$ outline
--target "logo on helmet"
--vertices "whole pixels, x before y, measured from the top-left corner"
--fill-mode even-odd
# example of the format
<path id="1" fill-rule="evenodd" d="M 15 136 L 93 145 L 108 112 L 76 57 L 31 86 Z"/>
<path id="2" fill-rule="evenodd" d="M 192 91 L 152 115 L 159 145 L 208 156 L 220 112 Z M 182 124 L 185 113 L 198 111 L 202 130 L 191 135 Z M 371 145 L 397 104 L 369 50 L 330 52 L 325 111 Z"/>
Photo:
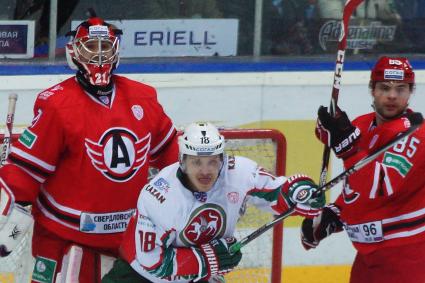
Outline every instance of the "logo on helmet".
<path id="1" fill-rule="evenodd" d="M 107 26 L 101 25 L 97 25 L 93 26 L 90 26 L 89 29 L 89 36 L 92 37 L 108 37 L 109 35 L 109 30 Z"/>
<path id="2" fill-rule="evenodd" d="M 387 80 L 404 80 L 404 71 L 402 70 L 389 69 L 385 69 L 384 72 L 384 79 Z"/>

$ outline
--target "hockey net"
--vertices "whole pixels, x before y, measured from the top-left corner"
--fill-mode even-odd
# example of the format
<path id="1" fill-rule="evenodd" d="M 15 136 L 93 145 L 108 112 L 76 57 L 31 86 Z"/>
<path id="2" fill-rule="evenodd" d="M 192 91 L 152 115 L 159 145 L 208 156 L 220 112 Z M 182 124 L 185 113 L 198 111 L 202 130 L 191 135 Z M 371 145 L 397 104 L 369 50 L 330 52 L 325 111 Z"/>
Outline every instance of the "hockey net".
<path id="1" fill-rule="evenodd" d="M 268 231 L 242 249 L 242 258 L 241 262 L 236 269 L 226 276 L 226 282 L 230 282 L 234 283 L 239 282 L 249 283 L 254 282 L 264 282 L 281 283 L 283 224 L 281 223 L 275 226 L 273 230 Z M 285 175 L 286 147 L 286 141 L 282 133 L 276 130 L 262 129 L 227 129 L 220 132 L 225 136 L 226 144 L 226 152 L 230 155 L 244 156 L 256 161 L 261 166 L 273 173 L 277 175 Z M 266 223 L 272 220 L 272 215 L 263 212 L 249 205 L 246 211 L 239 221 L 237 228 L 236 237 L 240 239 L 248 235 Z"/>
<path id="2" fill-rule="evenodd" d="M 246 283 L 257 282 L 264 282 L 281 283 L 281 277 L 283 228 L 283 224 L 278 224 L 274 228 L 247 245 L 242 250 L 243 256 L 240 264 L 234 271 L 226 276 L 226 282 L 242 282 Z M 225 129 L 221 131 L 226 139 L 226 150 L 229 155 L 235 155 L 244 156 L 256 161 L 261 166 L 277 175 L 285 175 L 286 143 L 283 134 L 276 130 L 260 129 Z M 31 235 L 29 232 L 20 244 L 8 257 L 0 258 L 0 283 L 19 282 L 29 282 L 34 262 L 30 252 L 31 248 Z M 248 207 L 244 215 L 240 220 L 237 226 L 236 238 L 240 239 L 246 236 L 267 222 L 272 221 L 272 215 L 262 212 L 253 207 Z M 14 135 L 14 140 L 18 137 Z"/>

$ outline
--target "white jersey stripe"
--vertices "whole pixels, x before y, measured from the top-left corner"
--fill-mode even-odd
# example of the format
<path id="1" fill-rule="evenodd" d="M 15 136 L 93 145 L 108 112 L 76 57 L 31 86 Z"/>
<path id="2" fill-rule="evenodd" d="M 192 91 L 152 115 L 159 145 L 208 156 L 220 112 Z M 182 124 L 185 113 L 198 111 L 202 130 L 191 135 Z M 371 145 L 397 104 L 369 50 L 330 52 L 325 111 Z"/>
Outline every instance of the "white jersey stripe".
<path id="1" fill-rule="evenodd" d="M 414 218 L 420 216 L 425 215 L 425 208 L 422 208 L 422 209 L 405 214 L 390 218 L 384 219 L 382 221 L 383 224 L 386 224 L 404 220 Z"/>
<path id="2" fill-rule="evenodd" d="M 74 230 L 79 231 L 79 227 L 70 225 L 70 224 L 63 221 L 59 219 L 44 208 L 44 207 L 40 202 L 38 198 L 36 201 L 39 208 L 44 215 L 48 218 L 52 220 L 61 224 L 62 225 Z"/>
<path id="3" fill-rule="evenodd" d="M 42 168 L 50 172 L 54 172 L 56 168 L 56 166 L 48 164 L 48 163 L 41 160 L 19 149 L 15 147 L 11 147 L 11 152 L 38 165 Z"/>
<path id="4" fill-rule="evenodd" d="M 384 239 L 387 240 L 397 238 L 407 237 L 415 235 L 425 231 L 425 225 L 422 225 L 424 226 L 414 229 L 415 230 L 404 231 L 392 234 L 386 234 L 384 235 Z"/>
<path id="5" fill-rule="evenodd" d="M 174 125 L 172 125 L 169 131 L 165 137 L 156 147 L 149 151 L 151 152 L 148 152 L 152 155 L 154 155 L 157 151 L 161 149 L 164 144 L 168 141 L 171 135 L 174 131 L 175 129 Z"/>
<path id="6" fill-rule="evenodd" d="M 45 182 L 46 178 L 40 176 L 35 174 L 23 167 L 19 165 L 15 164 L 14 165 L 18 167 L 29 175 L 37 181 L 42 184 Z"/>
<path id="7" fill-rule="evenodd" d="M 47 192 L 42 186 L 41 188 L 41 192 L 56 209 L 63 211 L 67 213 L 75 215 L 76 217 L 80 217 L 80 216 L 82 213 L 83 212 L 69 207 L 64 206 L 56 202 L 53 197 L 49 194 Z"/>

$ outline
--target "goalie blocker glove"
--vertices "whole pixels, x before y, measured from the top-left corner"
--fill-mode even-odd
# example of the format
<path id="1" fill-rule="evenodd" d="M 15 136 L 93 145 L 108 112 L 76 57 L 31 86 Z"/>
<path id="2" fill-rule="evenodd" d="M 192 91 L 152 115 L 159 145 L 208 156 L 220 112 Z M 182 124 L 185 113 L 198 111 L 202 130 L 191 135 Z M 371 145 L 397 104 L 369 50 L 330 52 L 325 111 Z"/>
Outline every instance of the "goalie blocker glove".
<path id="1" fill-rule="evenodd" d="M 317 216 L 312 219 L 306 218 L 303 220 L 301 228 L 301 240 L 303 247 L 307 250 L 317 247 L 319 245 L 320 241 L 335 232 L 339 232 L 343 230 L 343 225 L 340 219 L 340 211 L 338 207 L 332 204 L 323 208 L 322 212 Z"/>
<path id="2" fill-rule="evenodd" d="M 337 107 L 336 116 L 332 117 L 328 111 L 327 107 L 320 106 L 318 112 L 318 116 L 315 133 L 318 139 L 323 143 L 334 150 L 335 154 L 338 158 L 346 158 L 356 151 L 355 144 L 358 140 L 360 136 L 360 129 L 352 125 L 346 113 Z"/>
<path id="3" fill-rule="evenodd" d="M 197 255 L 199 266 L 199 270 L 198 277 L 193 281 L 196 282 L 202 279 L 202 281 L 207 280 L 213 277 L 226 274 L 235 268 L 239 263 L 242 257 L 241 251 L 238 251 L 232 254 L 229 250 L 229 247 L 236 242 L 236 239 L 232 237 L 227 238 L 215 239 L 206 244 L 202 244 L 200 247 L 192 248 Z"/>

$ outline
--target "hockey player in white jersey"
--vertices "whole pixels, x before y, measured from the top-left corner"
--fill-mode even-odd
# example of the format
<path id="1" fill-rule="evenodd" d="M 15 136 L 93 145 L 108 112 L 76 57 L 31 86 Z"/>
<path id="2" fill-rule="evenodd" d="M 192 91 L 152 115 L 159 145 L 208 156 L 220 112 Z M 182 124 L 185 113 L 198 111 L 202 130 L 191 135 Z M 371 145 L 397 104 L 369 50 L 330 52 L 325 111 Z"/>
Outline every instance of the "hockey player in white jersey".
<path id="1" fill-rule="evenodd" d="M 302 175 L 275 177 L 248 158 L 226 155 L 224 151 L 224 138 L 211 123 L 193 123 L 188 126 L 179 140 L 179 162 L 165 168 L 143 188 L 139 196 L 137 207 L 137 213 L 130 222 L 121 247 L 121 259 L 115 261 L 113 269 L 103 278 L 102 283 L 121 282 L 217 282 L 212 280 L 229 272 L 237 266 L 242 256 L 240 251 L 233 254 L 229 252 L 229 246 L 236 241 L 233 237 L 238 219 L 248 203 L 274 214 L 281 214 L 293 207 L 298 214 L 309 217 L 316 215 L 325 202 L 324 195 L 314 198 L 313 194 L 318 188 L 309 177 Z"/>

